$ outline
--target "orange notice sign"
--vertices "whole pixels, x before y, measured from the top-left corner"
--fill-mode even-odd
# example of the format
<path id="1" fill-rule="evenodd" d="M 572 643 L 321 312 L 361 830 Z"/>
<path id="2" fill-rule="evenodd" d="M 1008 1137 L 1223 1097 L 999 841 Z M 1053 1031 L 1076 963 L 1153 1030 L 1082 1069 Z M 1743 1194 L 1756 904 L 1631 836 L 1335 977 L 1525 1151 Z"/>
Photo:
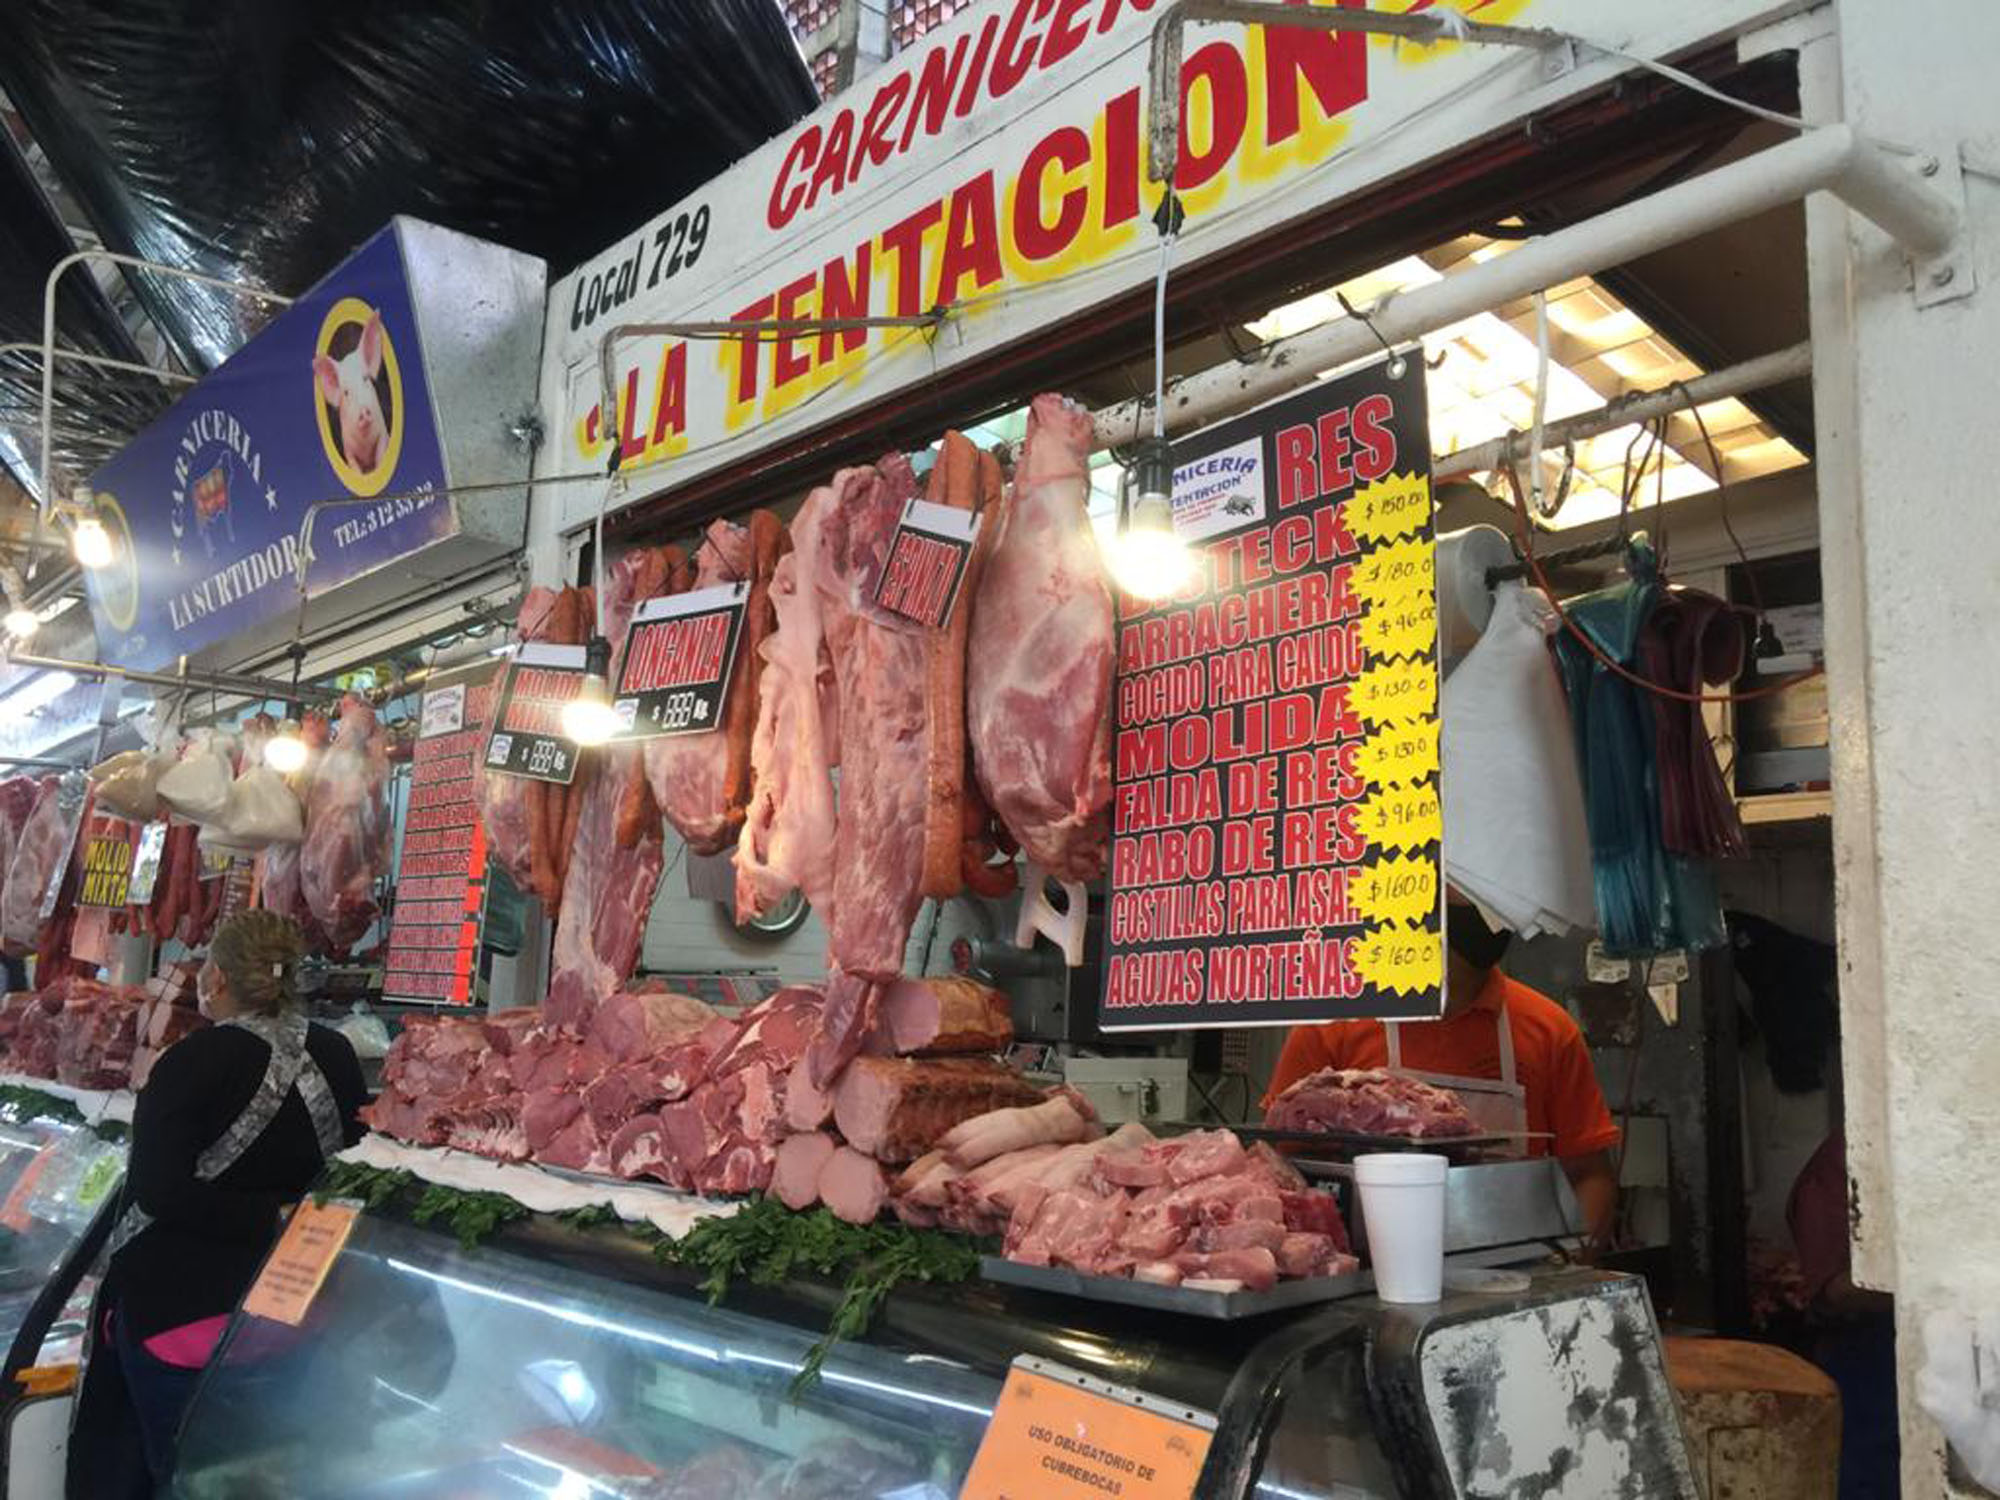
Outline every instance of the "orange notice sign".
<path id="1" fill-rule="evenodd" d="M 338 1203 L 317 1204 L 308 1198 L 298 1206 L 242 1306 L 245 1313 L 294 1326 L 301 1324 L 335 1260 L 349 1237 L 359 1210 L 352 1206 Z"/>
<path id="2" fill-rule="evenodd" d="M 1211 1423 L 1201 1414 L 1133 1393 L 1114 1392 L 1085 1377 L 1039 1361 L 1021 1361 L 1011 1370 L 959 1500 L 1191 1500 L 1212 1438 Z"/>

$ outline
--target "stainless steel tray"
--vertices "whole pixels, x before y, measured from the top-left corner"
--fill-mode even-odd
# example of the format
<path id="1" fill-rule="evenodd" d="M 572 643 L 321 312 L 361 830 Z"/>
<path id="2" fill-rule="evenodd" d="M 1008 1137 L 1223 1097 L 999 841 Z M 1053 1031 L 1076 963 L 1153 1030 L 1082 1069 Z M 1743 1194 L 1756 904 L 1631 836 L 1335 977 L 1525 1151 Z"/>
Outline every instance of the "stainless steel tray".
<path id="1" fill-rule="evenodd" d="M 1088 1274 L 1064 1268 L 1023 1265 L 994 1255 L 981 1259 L 982 1275 L 990 1281 L 1089 1300 L 1219 1320 L 1231 1320 L 1369 1293 L 1375 1288 L 1372 1272 L 1362 1270 L 1342 1275 L 1283 1280 L 1270 1290 L 1223 1292 L 1154 1284 L 1129 1278 Z"/>
<path id="2" fill-rule="evenodd" d="M 1492 1133 L 1472 1135 L 1418 1137 L 1368 1134 L 1354 1132 L 1281 1130 L 1260 1126 L 1229 1126 L 1244 1141 L 1262 1141 L 1277 1145 L 1312 1145 L 1348 1153 L 1419 1152 L 1442 1155 L 1455 1162 L 1496 1149 L 1518 1146 L 1522 1140 L 1532 1138 L 1533 1133 L 1514 1134 Z"/>

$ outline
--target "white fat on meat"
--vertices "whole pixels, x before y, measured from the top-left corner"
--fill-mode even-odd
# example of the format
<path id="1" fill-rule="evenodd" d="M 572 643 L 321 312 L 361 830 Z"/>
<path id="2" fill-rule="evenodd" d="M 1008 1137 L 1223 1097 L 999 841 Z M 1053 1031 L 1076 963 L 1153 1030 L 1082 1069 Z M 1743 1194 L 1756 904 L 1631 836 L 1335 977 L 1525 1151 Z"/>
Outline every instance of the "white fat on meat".
<path id="1" fill-rule="evenodd" d="M 1111 788 L 1110 713 L 1114 651 L 1112 594 L 1087 514 L 1089 456 L 1094 440 L 1089 415 L 1057 395 L 1041 395 L 1032 403 L 1020 466 L 973 601 L 967 660 L 967 731 L 980 790 L 1031 860 L 1061 881 L 1091 881 L 1104 873 Z"/>
<path id="2" fill-rule="evenodd" d="M 776 626 L 761 647 L 764 663 L 752 749 L 753 795 L 734 858 L 739 920 L 768 913 L 795 888 L 817 907 L 827 906 L 833 894 L 836 809 L 832 769 L 839 761 L 833 667 L 826 648 L 821 576 L 827 567 L 827 523 L 849 492 L 870 483 L 872 469 L 840 470 L 831 484 L 811 491 L 790 526 L 793 550 L 777 562 L 770 591 Z"/>

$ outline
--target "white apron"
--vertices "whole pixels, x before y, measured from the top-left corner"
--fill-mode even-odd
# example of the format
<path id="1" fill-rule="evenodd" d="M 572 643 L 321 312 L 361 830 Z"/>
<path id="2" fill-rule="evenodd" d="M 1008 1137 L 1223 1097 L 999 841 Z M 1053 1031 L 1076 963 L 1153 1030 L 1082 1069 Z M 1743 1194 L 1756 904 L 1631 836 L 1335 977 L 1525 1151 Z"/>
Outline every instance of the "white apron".
<path id="1" fill-rule="evenodd" d="M 1528 1117 L 1525 1088 L 1518 1082 L 1515 1051 L 1504 1000 L 1496 1015 L 1500 1080 L 1421 1072 L 1401 1067 L 1400 1022 L 1384 1021 L 1388 1070 L 1454 1093 L 1463 1102 L 1482 1133 L 1515 1137 L 1508 1146 L 1500 1149 L 1500 1154 L 1527 1154 Z"/>

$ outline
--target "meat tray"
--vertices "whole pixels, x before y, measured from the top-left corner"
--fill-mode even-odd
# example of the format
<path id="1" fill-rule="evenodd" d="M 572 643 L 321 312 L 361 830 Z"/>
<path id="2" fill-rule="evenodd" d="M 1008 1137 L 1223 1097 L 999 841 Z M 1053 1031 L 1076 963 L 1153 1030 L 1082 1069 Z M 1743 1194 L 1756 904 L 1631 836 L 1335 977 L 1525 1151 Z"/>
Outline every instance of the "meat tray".
<path id="1" fill-rule="evenodd" d="M 1504 1133 L 1435 1137 L 1415 1137 L 1332 1131 L 1299 1131 L 1240 1125 L 1229 1127 L 1245 1141 L 1263 1141 L 1278 1145 L 1308 1145 L 1334 1148 L 1344 1153 L 1399 1152 L 1421 1152 L 1442 1155 L 1455 1162 L 1489 1151 L 1517 1145 L 1525 1136 Z M 1181 1128 L 1193 1130 L 1205 1127 L 1187 1125 Z"/>
<path id="2" fill-rule="evenodd" d="M 981 1258 L 982 1274 L 987 1280 L 1055 1294 L 1217 1320 L 1235 1320 L 1372 1292 L 1375 1283 L 1371 1271 L 1357 1271 L 1342 1275 L 1283 1280 L 1269 1290 L 1225 1292 L 1155 1284 L 1127 1278 L 1089 1274 L 1065 1268 L 1032 1266 L 989 1255 Z"/>

